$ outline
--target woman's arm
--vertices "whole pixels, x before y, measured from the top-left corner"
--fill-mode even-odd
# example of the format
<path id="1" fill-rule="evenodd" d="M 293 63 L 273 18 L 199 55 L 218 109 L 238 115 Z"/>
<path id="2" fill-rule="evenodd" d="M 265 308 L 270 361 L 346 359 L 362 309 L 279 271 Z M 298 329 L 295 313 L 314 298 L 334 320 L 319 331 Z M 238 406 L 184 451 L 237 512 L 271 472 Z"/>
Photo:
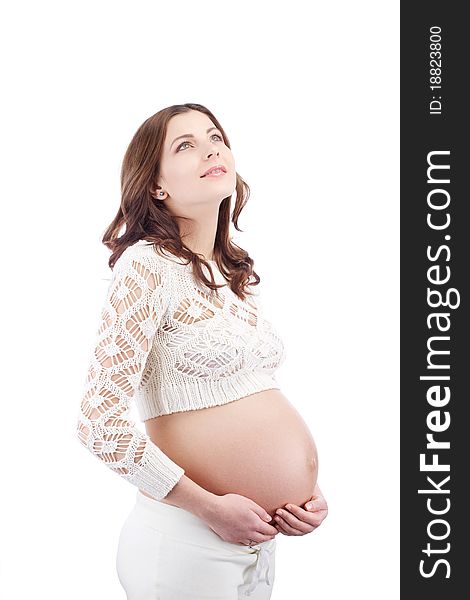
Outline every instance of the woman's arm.
<path id="1" fill-rule="evenodd" d="M 103 308 L 95 345 L 90 362 L 79 412 L 77 426 L 77 436 L 82 445 L 104 464 L 132 484 L 159 500 L 166 496 L 175 486 L 184 474 L 184 469 L 172 461 L 149 437 L 134 425 L 127 417 L 131 402 L 139 385 L 153 341 L 169 299 L 165 265 L 151 256 L 131 253 L 120 256 L 116 263 Z"/>
<path id="2" fill-rule="evenodd" d="M 210 516 L 215 506 L 215 501 L 218 496 L 206 490 L 185 475 L 183 475 L 177 484 L 173 488 L 165 498 L 165 501 L 169 501 L 172 504 L 191 512 L 202 519 L 207 520 Z"/>

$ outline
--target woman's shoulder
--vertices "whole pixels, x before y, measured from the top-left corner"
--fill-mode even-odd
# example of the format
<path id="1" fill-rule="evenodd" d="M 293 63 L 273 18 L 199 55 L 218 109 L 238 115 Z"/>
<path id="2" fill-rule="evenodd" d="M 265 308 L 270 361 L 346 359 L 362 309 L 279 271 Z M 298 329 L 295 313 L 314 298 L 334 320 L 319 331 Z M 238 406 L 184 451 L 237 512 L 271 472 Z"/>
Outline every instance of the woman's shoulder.
<path id="1" fill-rule="evenodd" d="M 185 266 L 180 258 L 170 254 L 160 247 L 157 248 L 153 243 L 146 240 L 139 240 L 125 249 L 118 260 L 123 260 L 120 262 L 127 262 L 133 259 L 141 260 L 160 268 L 168 268 L 172 265 Z"/>
<path id="2" fill-rule="evenodd" d="M 172 271 L 176 268 L 184 268 L 184 265 L 178 263 L 176 257 L 170 258 L 170 255 L 163 253 L 160 248 L 158 252 L 153 243 L 143 240 L 139 240 L 125 249 L 119 257 L 116 262 L 113 270 L 116 274 L 120 272 L 126 272 L 138 270 L 140 266 L 144 267 L 152 272 L 158 273 L 166 279 L 170 279 Z"/>

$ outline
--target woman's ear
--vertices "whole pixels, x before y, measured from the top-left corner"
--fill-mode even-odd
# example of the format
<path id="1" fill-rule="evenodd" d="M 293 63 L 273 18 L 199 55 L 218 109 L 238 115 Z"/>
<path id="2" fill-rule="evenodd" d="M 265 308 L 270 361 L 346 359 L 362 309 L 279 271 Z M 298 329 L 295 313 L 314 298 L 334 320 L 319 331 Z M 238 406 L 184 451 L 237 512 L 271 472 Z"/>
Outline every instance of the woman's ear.
<path id="1" fill-rule="evenodd" d="M 157 184 L 150 188 L 150 193 L 154 199 L 159 200 L 163 199 L 165 195 L 164 191 L 162 190 L 160 186 Z"/>

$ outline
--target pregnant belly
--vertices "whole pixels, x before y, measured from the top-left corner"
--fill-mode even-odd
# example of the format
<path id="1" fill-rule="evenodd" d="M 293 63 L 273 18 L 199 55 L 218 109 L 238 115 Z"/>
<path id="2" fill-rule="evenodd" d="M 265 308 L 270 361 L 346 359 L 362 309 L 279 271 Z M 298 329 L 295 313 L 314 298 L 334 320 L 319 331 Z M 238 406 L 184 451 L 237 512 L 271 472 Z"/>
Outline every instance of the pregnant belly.
<path id="1" fill-rule="evenodd" d="M 299 414 L 278 389 L 271 389 L 254 394 L 220 406 L 162 416 L 146 421 L 145 426 L 150 437 L 171 459 L 185 469 L 185 474 L 203 488 L 215 494 L 237 493 L 250 498 L 272 515 L 276 509 L 288 503 L 303 505 L 312 495 L 317 477 L 318 460 L 315 443 L 305 423 Z"/>

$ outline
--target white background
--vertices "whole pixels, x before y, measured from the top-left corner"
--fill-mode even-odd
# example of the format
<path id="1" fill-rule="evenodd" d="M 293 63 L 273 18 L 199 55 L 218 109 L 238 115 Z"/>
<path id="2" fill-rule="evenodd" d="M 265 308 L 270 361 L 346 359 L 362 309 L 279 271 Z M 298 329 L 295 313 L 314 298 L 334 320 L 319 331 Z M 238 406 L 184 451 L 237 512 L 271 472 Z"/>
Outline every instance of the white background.
<path id="1" fill-rule="evenodd" d="M 123 155 L 136 129 L 148 117 L 171 103 L 198 102 L 213 110 L 228 134 L 238 171 L 251 187 L 251 197 L 238 222 L 244 231 L 233 238 L 253 256 L 267 315 L 283 338 L 288 357 L 276 376 L 283 391 L 306 421 L 316 441 L 320 460 L 319 483 L 329 503 L 330 515 L 316 532 L 302 537 L 278 536 L 275 585 L 272 600 L 313 598 L 324 600 L 389 600 L 399 598 L 399 328 L 399 2 L 306 2 L 103 2 L 13 2 L 2 9 L 0 39 L 3 60 L 1 125 L 2 199 L 2 337 L 5 362 L 2 383 L 2 464 L 0 585 L 4 599 L 125 600 L 114 566 L 119 531 L 135 499 L 135 488 L 104 467 L 80 445 L 74 434 L 80 397 L 110 270 L 101 236 L 119 208 L 120 192 L 119 174 Z"/>

